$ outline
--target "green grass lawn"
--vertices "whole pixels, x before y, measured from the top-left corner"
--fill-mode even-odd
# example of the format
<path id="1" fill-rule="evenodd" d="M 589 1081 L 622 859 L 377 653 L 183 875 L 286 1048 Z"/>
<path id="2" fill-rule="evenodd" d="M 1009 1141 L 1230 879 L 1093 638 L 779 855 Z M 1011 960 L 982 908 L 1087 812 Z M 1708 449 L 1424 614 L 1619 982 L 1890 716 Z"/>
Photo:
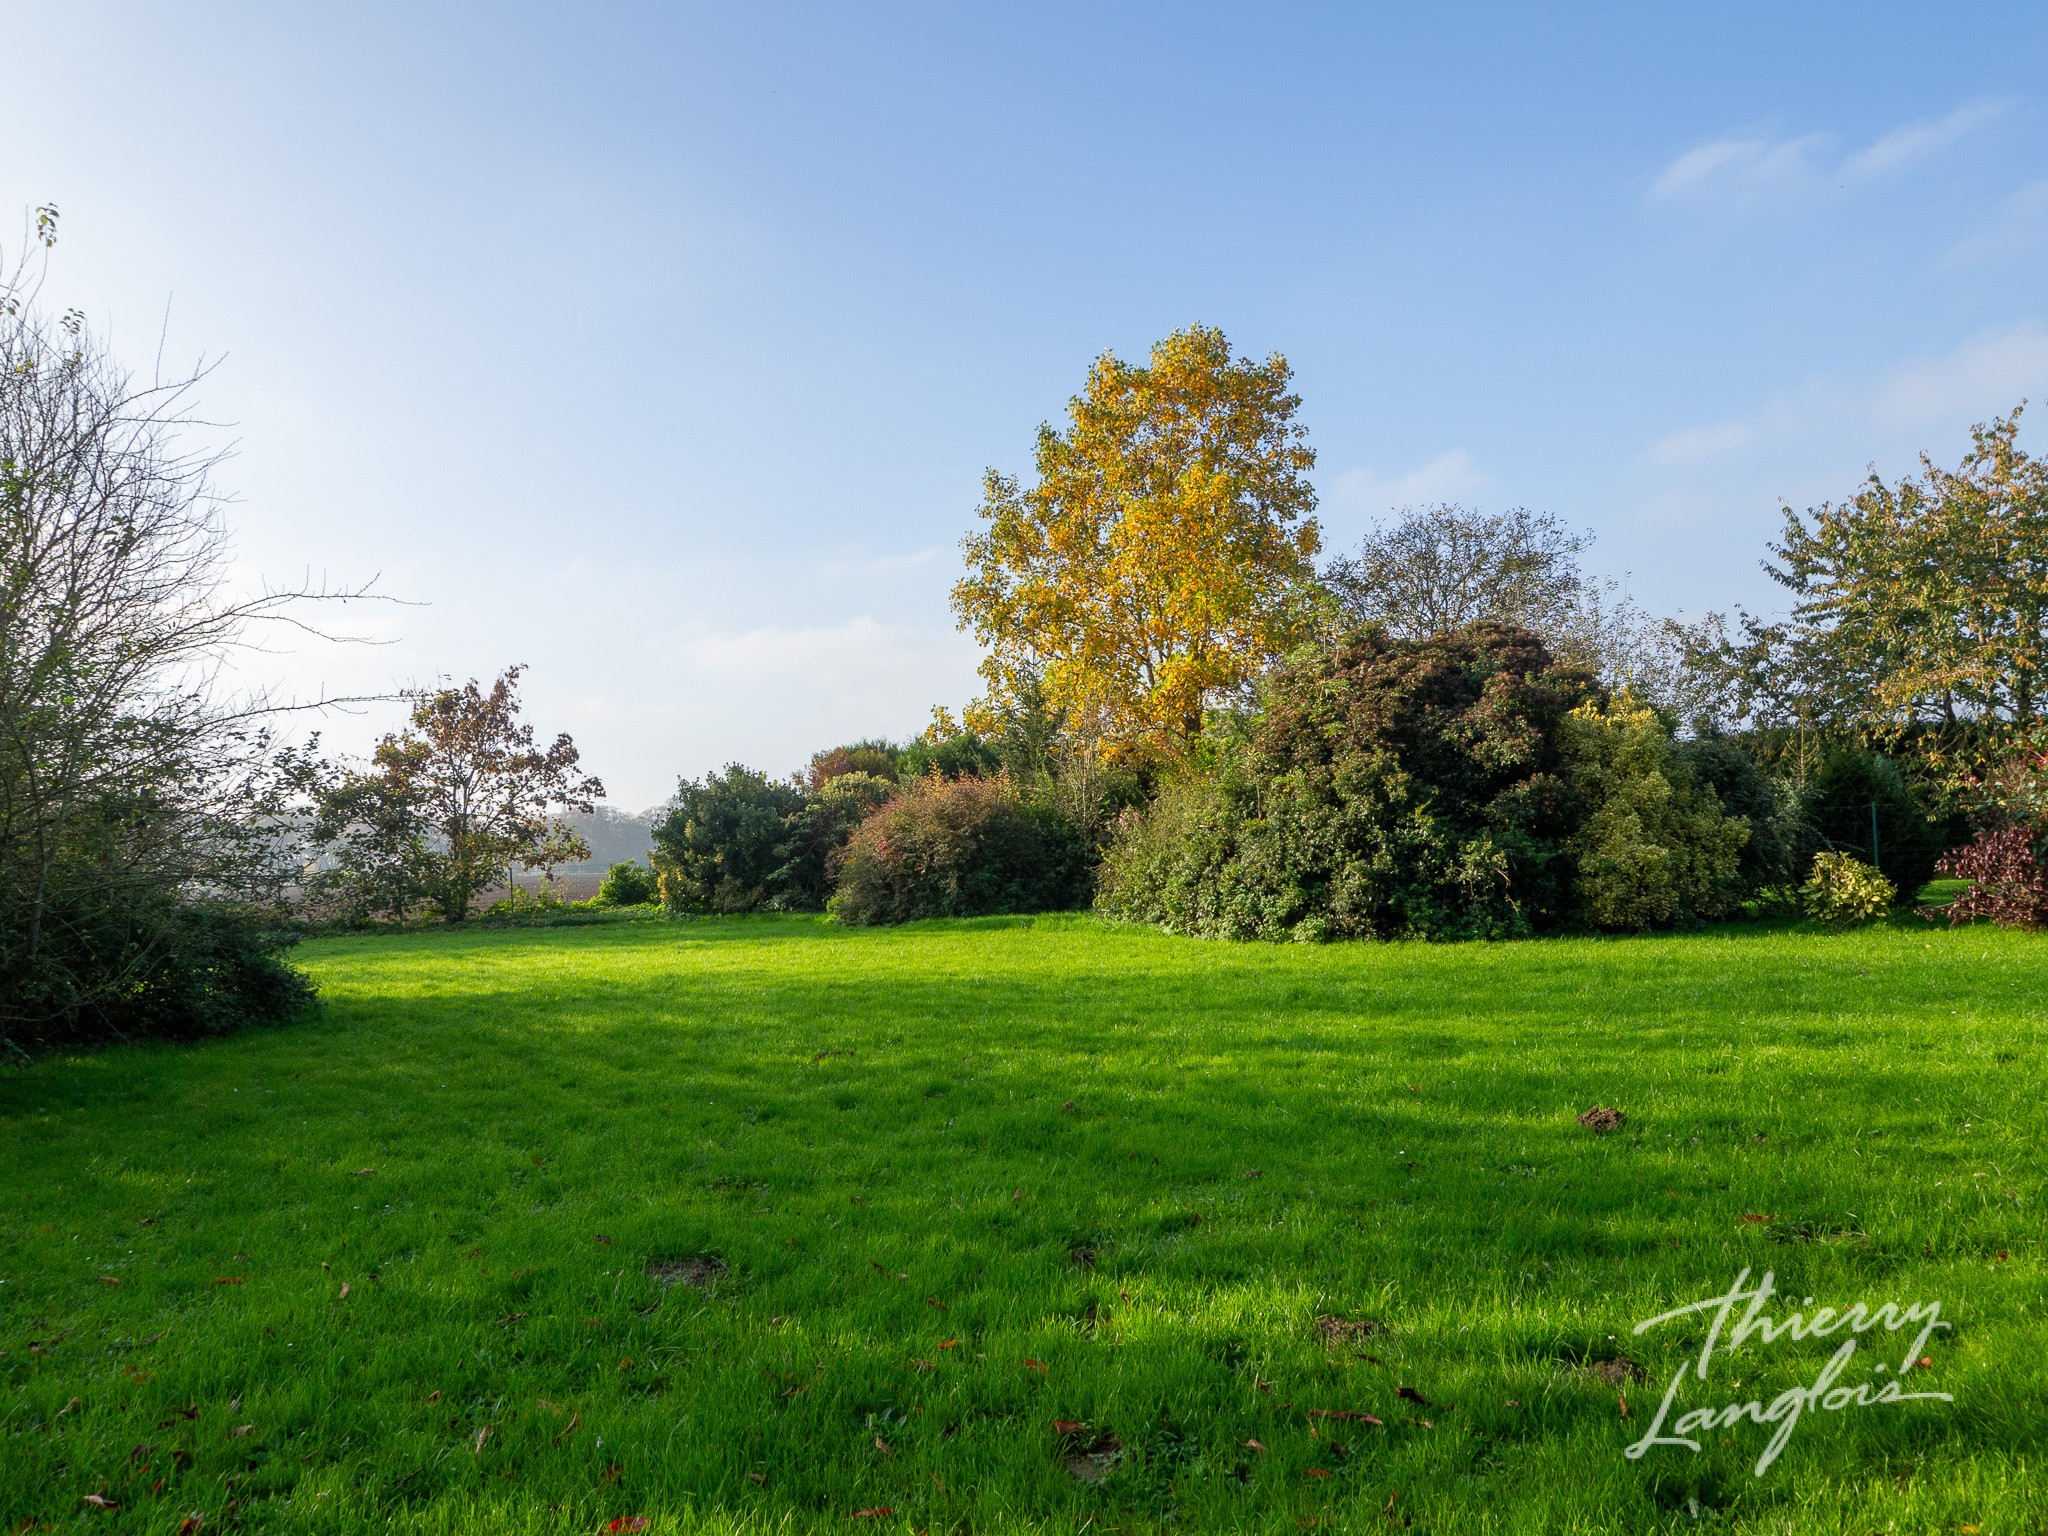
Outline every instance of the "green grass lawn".
<path id="1" fill-rule="evenodd" d="M 1271 947 L 1195 943 L 1070 917 L 848 930 L 804 918 L 319 940 L 300 951 L 326 1002 L 307 1023 L 208 1044 L 50 1059 L 0 1078 L 0 1499 L 7 1527 L 151 1531 L 538 1530 L 840 1530 L 2036 1531 L 2048 1526 L 2048 1355 L 2042 1239 L 2048 970 L 2039 938 L 1907 921 L 1840 937 L 1786 929 L 1502 945 Z M 1752 1470 L 1773 1432 L 1748 1420 L 1626 1459 L 1709 1326 L 1701 1314 L 1635 1336 L 1634 1322 L 1727 1291 L 1745 1266 L 1804 1308 L 1938 1300 L 1945 1320 L 1906 1385 L 1954 1397 L 1809 1411 L 1763 1477 Z M 1717 1352 L 1672 1411 L 1760 1400 L 1813 1380 L 1848 1333 Z M 1861 1334 L 1839 1384 L 1881 1386 L 1918 1329 Z M 1576 1122 L 1596 1103 L 1627 1116 L 1606 1136 Z"/>

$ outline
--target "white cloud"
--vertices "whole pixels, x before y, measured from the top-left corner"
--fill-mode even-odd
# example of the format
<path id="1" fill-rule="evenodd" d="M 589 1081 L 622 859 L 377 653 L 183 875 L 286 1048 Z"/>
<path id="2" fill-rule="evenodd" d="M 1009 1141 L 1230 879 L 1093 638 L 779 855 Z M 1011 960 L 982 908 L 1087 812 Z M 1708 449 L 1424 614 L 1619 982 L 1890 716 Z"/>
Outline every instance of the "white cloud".
<path id="1" fill-rule="evenodd" d="M 1384 479 L 1368 469 L 1355 468 L 1339 474 L 1330 494 L 1332 501 L 1376 512 L 1392 508 L 1457 500 L 1485 486 L 1489 480 L 1465 449 L 1449 451 L 1404 474 Z"/>
<path id="2" fill-rule="evenodd" d="M 2032 319 L 2003 330 L 1981 334 L 1947 354 L 1903 363 L 1860 385 L 1821 375 L 1786 390 L 1748 416 L 1684 428 L 1660 438 L 1643 453 L 1647 463 L 1687 467 L 1725 459 L 1801 436 L 1837 435 L 1845 431 L 1867 440 L 1907 431 L 1919 434 L 1979 422 L 2006 411 L 2024 397 L 2048 394 L 2048 328 Z"/>
<path id="3" fill-rule="evenodd" d="M 1812 181 L 1815 160 L 1830 142 L 1827 136 L 1818 134 L 1777 142 L 1759 138 L 1716 140 L 1680 155 L 1661 174 L 1650 189 L 1651 200 L 1696 200 L 1745 201 L 1793 190 Z"/>
<path id="4" fill-rule="evenodd" d="M 1987 228 L 1961 241 L 1948 252 L 1946 260 L 1950 266 L 1965 266 L 1988 260 L 2024 254 L 2048 245 L 2048 178 L 2028 184 L 2007 197 Z"/>
<path id="5" fill-rule="evenodd" d="M 1783 139 L 1757 133 L 1716 139 L 1679 155 L 1659 174 L 1649 189 L 1647 201 L 1742 206 L 1781 200 L 1813 189 L 1830 177 L 1843 184 L 1907 169 L 1949 148 L 1979 126 L 2003 114 L 2009 105 L 2001 100 L 1968 103 L 1942 119 L 1908 123 L 1885 134 L 1861 150 L 1837 157 L 1831 153 L 1835 137 L 1821 132 Z"/>
<path id="6" fill-rule="evenodd" d="M 1884 426 L 1912 426 L 1964 419 L 1980 421 L 1992 414 L 2003 414 L 2025 395 L 2039 399 L 2048 388 L 2048 330 L 2031 320 L 2009 330 L 1980 336 L 1946 357 L 1926 360 L 1898 369 L 1879 388 L 1872 403 L 1872 416 Z"/>
<path id="7" fill-rule="evenodd" d="M 1940 152 L 1961 139 L 1974 128 L 1997 117 L 2007 110 L 2008 102 L 1982 101 L 1968 104 L 1948 116 L 1935 121 L 1908 124 L 1885 135 L 1844 162 L 1843 171 L 1852 176 L 1869 176 L 1902 169 Z"/>
<path id="8" fill-rule="evenodd" d="M 1651 462 L 1665 464 L 1688 464 L 1719 457 L 1749 446 L 1760 434 L 1756 421 L 1732 421 L 1701 425 L 1669 434 L 1651 446 L 1646 455 Z"/>

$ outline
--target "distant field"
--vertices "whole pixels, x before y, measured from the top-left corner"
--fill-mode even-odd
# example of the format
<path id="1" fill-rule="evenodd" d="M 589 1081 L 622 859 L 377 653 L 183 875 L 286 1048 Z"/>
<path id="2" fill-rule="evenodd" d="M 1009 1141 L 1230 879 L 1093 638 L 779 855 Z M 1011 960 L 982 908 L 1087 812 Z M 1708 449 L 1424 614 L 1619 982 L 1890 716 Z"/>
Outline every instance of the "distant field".
<path id="1" fill-rule="evenodd" d="M 902 1531 L 2032 1531 L 2048 1527 L 2048 1346 L 2040 1207 L 2048 1155 L 2048 948 L 2030 936 L 1902 923 L 1842 937 L 1761 927 L 1652 939 L 1314 948 L 1207 945 L 1068 917 L 850 931 L 805 917 L 323 940 L 301 950 L 327 1001 L 311 1022 L 207 1045 L 53 1059 L 0 1076 L 0 1509 L 6 1528 L 241 1531 Z M 1726 1291 L 1746 1266 L 1806 1308 L 1936 1300 L 1954 1326 L 1902 1361 L 1918 1329 L 1862 1334 L 1838 1384 L 1876 1389 L 1899 1364 L 1925 1400 L 1807 1412 L 1765 1475 L 1752 1472 L 1773 1430 L 1747 1421 L 1626 1459 L 1708 1327 L 1701 1315 L 1633 1336 L 1634 1322 Z M 1672 1412 L 1775 1397 L 1817 1375 L 1845 1334 L 1745 1345 L 1679 1394 Z M 1596 1104 L 1627 1117 L 1605 1136 L 1577 1123 Z"/>

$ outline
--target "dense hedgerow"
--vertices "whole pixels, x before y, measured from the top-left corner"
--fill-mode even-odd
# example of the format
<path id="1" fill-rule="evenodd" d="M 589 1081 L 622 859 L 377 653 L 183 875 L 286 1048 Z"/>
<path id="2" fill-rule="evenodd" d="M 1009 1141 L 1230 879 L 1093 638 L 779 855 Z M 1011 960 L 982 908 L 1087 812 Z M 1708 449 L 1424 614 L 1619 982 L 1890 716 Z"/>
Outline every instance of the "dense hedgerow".
<path id="1" fill-rule="evenodd" d="M 1301 653 L 1268 683 L 1260 708 L 1239 734 L 1208 741 L 1205 756 L 1169 782 L 1148 812 L 1126 816 L 1101 869 L 1099 905 L 1112 914 L 1203 936 L 1270 939 L 1511 937 L 1579 923 L 1635 929 L 1727 914 L 1738 899 L 1746 826 L 1698 782 L 1655 715 L 1625 699 L 1607 703 L 1589 672 L 1558 663 L 1531 632 L 1484 624 L 1443 639 L 1407 643 L 1362 630 L 1329 649 Z"/>
<path id="2" fill-rule="evenodd" d="M 1007 776 L 947 778 L 934 774 L 906 785 L 864 819 L 836 863 L 837 887 L 829 908 L 840 920 L 854 924 L 887 924 L 925 918 L 1062 910 L 1086 905 L 1089 887 L 1089 851 L 1085 840 L 1056 809 L 1025 799 Z"/>

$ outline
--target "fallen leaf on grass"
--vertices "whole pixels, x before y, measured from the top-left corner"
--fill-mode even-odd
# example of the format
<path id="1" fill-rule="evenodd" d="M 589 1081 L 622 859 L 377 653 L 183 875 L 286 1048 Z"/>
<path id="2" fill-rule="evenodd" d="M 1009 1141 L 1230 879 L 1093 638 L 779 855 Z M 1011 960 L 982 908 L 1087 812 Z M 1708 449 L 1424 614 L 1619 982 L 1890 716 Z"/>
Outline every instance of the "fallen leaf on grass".
<path id="1" fill-rule="evenodd" d="M 229 1431 L 231 1437 L 240 1438 L 246 1437 L 253 1432 L 254 1424 L 245 1424 L 234 1428 Z"/>
<path id="2" fill-rule="evenodd" d="M 881 1506 L 854 1511 L 850 1518 L 859 1519 L 873 1519 L 886 1518 L 894 1513 L 893 1507 L 887 1506 Z"/>
<path id="3" fill-rule="evenodd" d="M 621 1533 L 646 1531 L 650 1523 L 647 1516 L 628 1516 L 613 1519 L 605 1527 L 606 1533 Z"/>
<path id="4" fill-rule="evenodd" d="M 1082 1433 L 1086 1427 L 1084 1423 L 1056 1418 L 1050 1422 L 1056 1433 L 1064 1437 Z"/>
<path id="5" fill-rule="evenodd" d="M 934 1297 L 925 1297 L 926 1304 L 943 1312 L 947 1310 L 946 1304 Z"/>
<path id="6" fill-rule="evenodd" d="M 486 1425 L 479 1429 L 474 1437 L 473 1446 L 474 1453 L 480 1455 L 492 1432 L 492 1426 Z"/>
<path id="7" fill-rule="evenodd" d="M 600 1477 L 600 1483 L 604 1485 L 610 1485 L 618 1482 L 623 1473 L 623 1467 L 621 1463 L 614 1462 L 607 1467 Z"/>
<path id="8" fill-rule="evenodd" d="M 1505 1406 L 1509 1408 L 1520 1408 L 1522 1405 L 1520 1401 L 1511 1399 L 1506 1401 Z"/>
<path id="9" fill-rule="evenodd" d="M 937 1347 L 943 1350 L 956 1348 L 958 1343 L 957 1339 L 948 1339 L 940 1342 Z"/>
<path id="10" fill-rule="evenodd" d="M 70 1413 L 81 1406 L 81 1399 L 74 1395 L 58 1412 L 56 1416 L 61 1417 Z"/>
<path id="11" fill-rule="evenodd" d="M 914 1371 L 928 1371 L 934 1368 L 933 1362 L 923 1359 L 911 1359 L 910 1368 Z"/>
<path id="12" fill-rule="evenodd" d="M 1327 1469 L 1319 1468 L 1307 1468 L 1304 1473 L 1306 1477 L 1318 1479 L 1327 1479 L 1332 1475 Z"/>
<path id="13" fill-rule="evenodd" d="M 1022 1367 L 1027 1369 L 1036 1370 L 1043 1376 L 1049 1375 L 1048 1367 L 1042 1362 L 1034 1358 L 1026 1357 L 1021 1362 Z"/>
<path id="14" fill-rule="evenodd" d="M 1995 1256 L 1996 1262 L 2006 1262 L 2008 1259 L 2008 1250 L 2000 1250 Z"/>
<path id="15" fill-rule="evenodd" d="M 442 1392 L 439 1388 L 430 1393 L 426 1401 L 431 1405 L 439 1402 L 442 1396 Z"/>
<path id="16" fill-rule="evenodd" d="M 580 1425 L 580 1411 L 573 1411 L 570 1420 L 554 1438 L 554 1443 L 559 1445 L 574 1433 Z"/>
<path id="17" fill-rule="evenodd" d="M 1254 1437 L 1243 1442 L 1243 1447 L 1258 1453 L 1264 1453 L 1268 1448 Z"/>
<path id="18" fill-rule="evenodd" d="M 892 1278 L 900 1280 L 908 1280 L 907 1272 L 895 1272 L 887 1269 L 878 1262 L 870 1260 L 871 1267 L 887 1278 Z"/>
<path id="19" fill-rule="evenodd" d="M 1397 1388 L 1396 1397 L 1423 1406 L 1429 1406 L 1429 1400 L 1417 1390 L 1411 1387 L 1403 1385 Z"/>
<path id="20" fill-rule="evenodd" d="M 177 1536 L 196 1536 L 204 1524 L 203 1517 L 195 1516 L 187 1516 L 181 1520 L 177 1532 Z"/>
<path id="21" fill-rule="evenodd" d="M 614 1239 L 608 1235 L 602 1234 L 594 1234 L 593 1240 L 598 1244 L 607 1246 L 614 1245 Z"/>
<path id="22" fill-rule="evenodd" d="M 1314 1409 L 1307 1411 L 1307 1416 L 1312 1419 L 1319 1419 L 1358 1422 L 1375 1427 L 1382 1427 L 1383 1421 L 1371 1413 L 1360 1410 L 1348 1410 Z"/>
<path id="23" fill-rule="evenodd" d="M 1775 1214 L 1746 1213 L 1739 1216 L 1739 1222 L 1743 1224 L 1759 1225 L 1768 1223 L 1777 1219 Z"/>
<path id="24" fill-rule="evenodd" d="M 1931 1356 L 1923 1356 L 1917 1362 L 1918 1368 L 1932 1368 L 1934 1363 Z"/>
<path id="25" fill-rule="evenodd" d="M 886 1440 L 879 1435 L 874 1438 L 873 1444 L 875 1448 L 885 1456 L 893 1455 L 892 1449 Z"/>
<path id="26" fill-rule="evenodd" d="M 96 1493 L 91 1493 L 83 1496 L 82 1502 L 97 1508 L 110 1511 L 117 1510 L 121 1507 L 118 1503 L 109 1500 L 100 1494 Z"/>
<path id="27" fill-rule="evenodd" d="M 750 1472 L 746 1475 L 750 1481 L 765 1487 L 765 1474 L 758 1472 Z"/>
<path id="28" fill-rule="evenodd" d="M 1626 1116 L 1617 1109 L 1596 1105 L 1577 1116 L 1578 1123 L 1597 1134 L 1605 1134 L 1621 1128 L 1626 1122 Z"/>
<path id="29" fill-rule="evenodd" d="M 120 1285 L 121 1281 L 116 1277 L 102 1275 L 98 1277 L 101 1283 L 114 1286 Z"/>
<path id="30" fill-rule="evenodd" d="M 341 1283 L 338 1299 L 347 1299 L 351 1292 L 351 1287 L 349 1282 L 345 1281 Z"/>
<path id="31" fill-rule="evenodd" d="M 224 1276 L 215 1278 L 211 1283 L 217 1285 L 237 1285 L 245 1283 L 247 1277 L 241 1276 Z"/>

